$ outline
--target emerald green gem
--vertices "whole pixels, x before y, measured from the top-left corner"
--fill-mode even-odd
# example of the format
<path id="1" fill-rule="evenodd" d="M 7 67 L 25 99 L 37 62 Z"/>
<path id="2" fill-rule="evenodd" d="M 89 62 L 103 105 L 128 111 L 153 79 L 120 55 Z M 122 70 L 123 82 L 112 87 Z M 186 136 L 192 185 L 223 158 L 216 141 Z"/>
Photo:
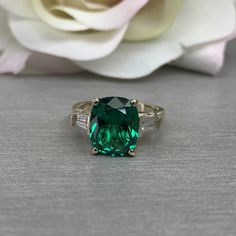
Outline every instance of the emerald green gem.
<path id="1" fill-rule="evenodd" d="M 99 153 L 111 156 L 124 156 L 128 154 L 129 150 L 136 148 L 136 145 L 139 134 L 139 117 L 137 108 L 131 104 L 130 100 L 125 98 L 117 97 L 108 97 L 100 99 L 98 104 L 93 106 L 91 113 L 90 124 L 90 137 L 93 147 L 97 148 Z"/>

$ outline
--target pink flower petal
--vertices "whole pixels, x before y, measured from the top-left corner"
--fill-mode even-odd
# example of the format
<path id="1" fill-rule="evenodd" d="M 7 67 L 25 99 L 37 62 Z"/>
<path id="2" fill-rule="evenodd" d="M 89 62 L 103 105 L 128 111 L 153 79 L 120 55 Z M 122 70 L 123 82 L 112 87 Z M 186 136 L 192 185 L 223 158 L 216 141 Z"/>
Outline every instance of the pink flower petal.
<path id="1" fill-rule="evenodd" d="M 12 39 L 7 45 L 5 49 L 0 57 L 0 73 L 11 73 L 16 74 L 20 72 L 21 70 L 25 68 L 25 64 L 31 53 L 30 51 L 24 48 L 20 45 L 14 40 Z"/>
<path id="2" fill-rule="evenodd" d="M 223 41 L 224 42 L 219 42 L 197 47 L 189 50 L 186 50 L 184 55 L 179 59 L 176 61 L 172 63 L 172 65 L 191 70 L 198 71 L 209 74 L 215 74 L 219 72 L 222 67 L 224 63 L 224 60 L 225 50 L 227 42 Z"/>

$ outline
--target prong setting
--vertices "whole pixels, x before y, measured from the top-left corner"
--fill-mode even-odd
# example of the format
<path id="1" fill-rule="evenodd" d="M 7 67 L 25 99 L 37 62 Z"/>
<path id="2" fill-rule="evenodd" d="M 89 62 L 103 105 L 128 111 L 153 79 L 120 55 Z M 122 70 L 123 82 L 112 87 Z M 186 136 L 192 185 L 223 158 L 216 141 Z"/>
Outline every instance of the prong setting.
<path id="1" fill-rule="evenodd" d="M 137 107 L 138 101 L 135 99 L 131 99 L 130 101 L 131 105 L 135 107 L 136 105 Z"/>
<path id="2" fill-rule="evenodd" d="M 136 154 L 135 150 L 131 149 L 130 149 L 128 153 L 130 157 L 132 157 L 136 156 Z"/>
<path id="3" fill-rule="evenodd" d="M 92 148 L 92 153 L 93 155 L 97 155 L 98 153 L 98 149 L 95 147 Z"/>
<path id="4" fill-rule="evenodd" d="M 95 106 L 99 104 L 99 99 L 100 98 L 96 97 L 92 99 L 92 104 Z"/>

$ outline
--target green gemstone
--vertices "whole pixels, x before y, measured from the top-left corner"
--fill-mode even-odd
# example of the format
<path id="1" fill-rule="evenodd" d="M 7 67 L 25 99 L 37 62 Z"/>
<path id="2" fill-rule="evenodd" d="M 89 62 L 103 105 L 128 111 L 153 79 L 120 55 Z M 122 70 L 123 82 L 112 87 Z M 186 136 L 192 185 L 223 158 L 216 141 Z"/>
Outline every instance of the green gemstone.
<path id="1" fill-rule="evenodd" d="M 135 149 L 137 141 L 139 134 L 139 117 L 137 108 L 131 104 L 129 99 L 118 97 L 107 97 L 100 99 L 98 105 L 94 105 L 91 112 L 90 125 L 90 137 L 93 147 L 97 148 L 99 153 L 111 156 L 123 156 L 127 155 L 130 149 Z"/>

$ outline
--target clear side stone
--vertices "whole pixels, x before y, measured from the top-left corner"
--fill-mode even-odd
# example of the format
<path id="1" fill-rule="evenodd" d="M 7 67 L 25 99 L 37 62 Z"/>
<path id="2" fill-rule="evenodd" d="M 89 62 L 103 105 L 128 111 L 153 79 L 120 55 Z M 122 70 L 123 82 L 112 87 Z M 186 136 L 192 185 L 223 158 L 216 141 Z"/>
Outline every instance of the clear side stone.
<path id="1" fill-rule="evenodd" d="M 74 121 L 75 119 L 74 126 L 77 126 L 87 130 L 87 127 L 88 115 L 82 114 L 75 114 Z"/>
<path id="2" fill-rule="evenodd" d="M 159 118 L 157 117 L 153 117 L 143 116 L 142 119 L 142 127 L 144 131 L 150 131 L 157 130 L 159 126 Z"/>

